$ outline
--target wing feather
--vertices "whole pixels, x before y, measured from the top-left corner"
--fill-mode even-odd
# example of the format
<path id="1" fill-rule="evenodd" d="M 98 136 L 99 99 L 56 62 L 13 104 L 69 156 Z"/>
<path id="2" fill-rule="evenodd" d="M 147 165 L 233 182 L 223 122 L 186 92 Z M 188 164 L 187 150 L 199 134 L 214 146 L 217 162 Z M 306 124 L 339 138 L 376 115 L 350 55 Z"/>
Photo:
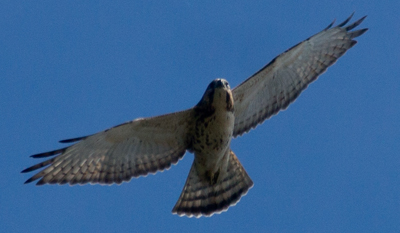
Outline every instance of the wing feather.
<path id="1" fill-rule="evenodd" d="M 78 142 L 70 146 L 52 151 L 34 155 L 31 157 L 38 158 L 56 156 L 52 158 L 21 171 L 24 173 L 33 171 L 37 169 L 45 168 L 26 181 L 26 184 L 39 179 L 37 185 L 58 183 L 63 184 L 67 183 L 72 184 L 99 183 L 103 184 L 120 183 L 124 181 L 129 181 L 132 177 L 136 177 L 145 175 L 169 168 L 172 164 L 176 164 L 183 156 L 185 152 L 190 146 L 190 139 L 188 135 L 191 125 L 193 109 L 184 111 L 150 118 L 138 119 L 117 126 L 90 136 L 64 140 L 61 142 Z"/>
<path id="2" fill-rule="evenodd" d="M 236 137 L 248 131 L 280 111 L 286 109 L 290 103 L 294 101 L 304 89 L 320 75 L 331 65 L 349 49 L 356 44 L 355 38 L 365 33 L 368 29 L 364 29 L 353 31 L 349 31 L 360 25 L 366 16 L 365 16 L 346 27 L 344 27 L 351 19 L 352 15 L 336 27 L 332 28 L 333 23 L 319 33 L 296 45 L 274 59 L 259 71 L 232 90 L 235 108 L 235 119 L 233 136 Z"/>

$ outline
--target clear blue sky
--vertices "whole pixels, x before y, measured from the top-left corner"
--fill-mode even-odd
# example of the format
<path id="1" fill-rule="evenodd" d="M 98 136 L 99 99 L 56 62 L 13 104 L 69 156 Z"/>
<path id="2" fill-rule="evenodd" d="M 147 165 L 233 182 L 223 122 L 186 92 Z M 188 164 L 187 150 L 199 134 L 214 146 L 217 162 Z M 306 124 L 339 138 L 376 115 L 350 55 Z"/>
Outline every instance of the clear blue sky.
<path id="1" fill-rule="evenodd" d="M 0 232 L 259 232 L 400 232 L 400 226 L 400 49 L 399 45 L 400 31 L 399 1 L 323 1 L 201 1 L 158 1 L 120 1 L 1 1 L 0 6 L 0 130 L 0 143 L 2 151 L 0 158 Z M 193 154 L 187 154 L 181 162 L 167 171 L 119 185 L 49 186 L 22 185 L 31 174 L 19 174 L 22 170 L 42 160 L 28 158 L 33 154 L 63 147 L 58 140 L 90 134 L 138 117 L 152 116 L 190 108 L 198 102 L 210 81 L 216 78 L 226 78 L 233 88 L 288 48 L 326 27 L 335 17 L 340 23 L 355 10 L 355 19 L 368 15 L 360 28 L 369 27 L 369 31 L 358 39 L 359 43 L 314 83 L 288 108 L 249 133 L 232 141 L 232 148 L 256 184 L 241 201 L 227 212 L 209 218 L 191 219 L 170 214 L 181 192 L 193 159 Z"/>

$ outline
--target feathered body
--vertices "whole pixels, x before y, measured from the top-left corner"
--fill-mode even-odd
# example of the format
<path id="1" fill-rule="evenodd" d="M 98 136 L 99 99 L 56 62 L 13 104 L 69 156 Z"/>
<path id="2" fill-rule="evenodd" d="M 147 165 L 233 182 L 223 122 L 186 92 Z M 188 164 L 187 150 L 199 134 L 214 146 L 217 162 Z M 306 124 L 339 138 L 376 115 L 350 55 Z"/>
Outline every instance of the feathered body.
<path id="1" fill-rule="evenodd" d="M 349 49 L 356 44 L 355 38 L 363 34 L 367 29 L 351 31 L 361 23 L 365 16 L 347 27 L 346 25 L 352 16 L 336 27 L 331 28 L 332 24 L 322 31 L 291 48 L 274 59 L 264 67 L 231 91 L 226 79 L 217 79 L 211 82 L 199 103 L 193 108 L 184 111 L 148 118 L 137 119 L 89 136 L 64 140 L 60 142 L 74 144 L 61 149 L 34 155 L 33 158 L 53 157 L 24 170 L 23 173 L 44 168 L 25 182 L 29 183 L 38 179 L 37 185 L 50 184 L 80 184 L 91 183 L 110 184 L 128 181 L 133 177 L 142 176 L 169 168 L 172 164 L 176 164 L 187 151 L 194 153 L 194 160 L 185 185 L 178 201 L 173 209 L 174 214 L 190 216 L 208 216 L 225 210 L 239 201 L 254 184 L 230 148 L 231 139 L 249 131 L 287 106 L 297 98 L 304 89 Z"/>

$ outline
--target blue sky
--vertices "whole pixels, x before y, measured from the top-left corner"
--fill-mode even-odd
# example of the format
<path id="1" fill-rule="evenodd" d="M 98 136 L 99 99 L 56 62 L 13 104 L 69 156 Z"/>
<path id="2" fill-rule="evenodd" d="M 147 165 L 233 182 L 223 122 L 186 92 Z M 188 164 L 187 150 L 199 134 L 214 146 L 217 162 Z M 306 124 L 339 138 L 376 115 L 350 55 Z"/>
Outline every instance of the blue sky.
<path id="1" fill-rule="evenodd" d="M 323 1 L 180 1 L 159 2 L 151 1 L 1 1 L 0 6 L 0 62 L 0 144 L 3 152 L 0 158 L 0 232 L 115 232 L 119 231 L 158 232 L 400 232 L 400 98 L 399 1 Z M 369 27 L 369 31 L 358 39 L 359 43 L 314 83 L 288 108 L 249 133 L 232 141 L 232 147 L 255 184 L 248 194 L 226 212 L 209 218 L 191 219 L 170 214 L 181 192 L 193 159 L 192 153 L 167 171 L 119 185 L 49 186 L 22 185 L 32 174 L 20 174 L 22 170 L 42 160 L 33 160 L 29 155 L 62 147 L 58 140 L 91 134 L 135 118 L 158 115 L 190 108 L 198 102 L 210 81 L 216 78 L 226 78 L 233 88 L 288 48 L 326 27 L 335 17 L 340 23 L 355 11 L 354 20 L 368 14 L 360 28 Z"/>

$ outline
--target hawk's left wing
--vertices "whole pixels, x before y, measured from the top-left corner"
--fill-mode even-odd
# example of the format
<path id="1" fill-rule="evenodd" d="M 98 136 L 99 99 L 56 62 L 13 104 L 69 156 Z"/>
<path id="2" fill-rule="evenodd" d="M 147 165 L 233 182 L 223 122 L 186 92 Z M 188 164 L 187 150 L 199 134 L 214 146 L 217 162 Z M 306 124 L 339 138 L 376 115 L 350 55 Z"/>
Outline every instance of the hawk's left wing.
<path id="1" fill-rule="evenodd" d="M 304 89 L 349 49 L 356 44 L 354 38 L 363 34 L 368 29 L 363 29 L 354 31 L 350 31 L 361 23 L 365 17 L 362 18 L 350 25 L 345 27 L 343 26 L 351 19 L 352 14 L 348 19 L 334 28 L 330 28 L 333 23 L 324 30 L 293 47 L 282 54 L 278 56 L 262 69 L 232 90 L 234 99 L 235 113 L 235 119 L 233 136 L 235 137 L 244 133 L 255 127 L 259 124 L 279 111 L 286 108 L 289 104 L 295 100 Z"/>
<path id="2" fill-rule="evenodd" d="M 80 141 L 75 144 L 65 148 L 31 156 L 37 158 L 56 156 L 26 169 L 22 172 L 28 172 L 48 166 L 25 182 L 28 183 L 40 179 L 37 184 L 38 185 L 49 183 L 52 184 L 63 184 L 67 183 L 72 184 L 99 183 L 104 184 L 119 183 L 130 180 L 131 178 L 145 175 L 168 168 L 179 160 L 190 146 L 190 138 L 188 135 L 191 127 L 193 116 L 193 109 L 160 116 L 135 120 L 89 136 L 61 141 L 62 142 L 71 142 Z"/>

